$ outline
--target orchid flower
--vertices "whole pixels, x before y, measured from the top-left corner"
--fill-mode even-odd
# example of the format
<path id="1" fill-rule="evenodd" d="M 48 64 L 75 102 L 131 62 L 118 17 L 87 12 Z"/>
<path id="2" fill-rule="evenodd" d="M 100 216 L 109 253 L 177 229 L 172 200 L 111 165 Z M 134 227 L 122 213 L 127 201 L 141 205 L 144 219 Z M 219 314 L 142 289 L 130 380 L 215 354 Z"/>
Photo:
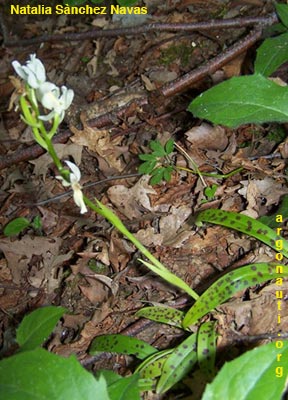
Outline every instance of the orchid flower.
<path id="1" fill-rule="evenodd" d="M 81 178 L 81 173 L 78 167 L 73 163 L 69 161 L 65 161 L 65 162 L 70 169 L 72 171 L 71 172 L 69 176 L 70 183 L 61 176 L 56 176 L 57 179 L 61 180 L 63 186 L 67 187 L 71 186 L 71 187 L 73 191 L 73 198 L 75 203 L 79 208 L 80 206 L 80 213 L 83 214 L 87 212 L 88 211 L 83 199 L 82 187 L 81 186 L 79 182 Z"/>
<path id="2" fill-rule="evenodd" d="M 37 93 L 37 97 L 44 107 L 51 111 L 48 115 L 38 117 L 42 120 L 46 121 L 52 119 L 55 115 L 59 115 L 59 124 L 63 119 L 66 111 L 70 106 L 74 97 L 74 93 L 72 89 L 68 89 L 64 86 L 61 87 L 62 94 L 60 96 L 60 91 L 58 87 L 53 84 L 49 82 L 45 82 L 38 88 Z"/>
<path id="3" fill-rule="evenodd" d="M 27 82 L 29 86 L 35 89 L 39 88 L 41 84 L 43 84 L 46 80 L 46 75 L 45 68 L 41 61 L 40 60 L 36 58 L 36 54 L 31 54 L 30 56 L 30 60 L 26 62 L 26 66 L 22 66 L 18 61 L 13 61 L 12 64 L 13 67 L 16 72 L 23 80 Z"/>

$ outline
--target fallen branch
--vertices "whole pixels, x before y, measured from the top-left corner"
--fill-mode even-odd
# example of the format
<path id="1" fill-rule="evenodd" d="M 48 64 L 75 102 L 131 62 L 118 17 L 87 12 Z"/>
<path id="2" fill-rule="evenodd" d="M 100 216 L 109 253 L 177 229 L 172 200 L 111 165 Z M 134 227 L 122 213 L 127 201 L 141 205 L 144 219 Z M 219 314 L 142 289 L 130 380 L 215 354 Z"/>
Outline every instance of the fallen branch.
<path id="1" fill-rule="evenodd" d="M 219 29 L 237 28 L 241 27 L 254 26 L 256 25 L 260 27 L 268 26 L 278 21 L 276 13 L 272 13 L 264 17 L 247 17 L 231 19 L 213 20 L 205 22 L 189 23 L 177 23 L 173 24 L 167 23 L 154 23 L 137 26 L 102 30 L 103 29 L 94 29 L 86 32 L 78 33 L 52 34 L 50 35 L 46 34 L 34 38 L 21 40 L 17 39 L 8 39 L 3 19 L 0 22 L 2 26 L 2 31 L 4 39 L 4 45 L 7 47 L 21 47 L 44 42 L 52 42 L 81 41 L 89 39 L 94 39 L 106 37 L 129 36 L 134 36 L 151 32 L 162 32 L 166 31 L 175 32 L 181 32 L 204 31 Z"/>

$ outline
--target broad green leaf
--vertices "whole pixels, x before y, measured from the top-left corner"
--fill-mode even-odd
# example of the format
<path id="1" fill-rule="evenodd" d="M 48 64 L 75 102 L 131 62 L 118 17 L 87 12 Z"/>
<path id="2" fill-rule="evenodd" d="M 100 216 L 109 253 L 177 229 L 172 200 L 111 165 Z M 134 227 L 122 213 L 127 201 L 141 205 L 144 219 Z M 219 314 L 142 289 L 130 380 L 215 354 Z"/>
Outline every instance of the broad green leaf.
<path id="1" fill-rule="evenodd" d="M 8 358 L 0 361 L 0 398 L 4 400 L 57 400 L 61 399 L 86 400 L 95 400 L 95 395 L 102 400 L 110 400 L 107 391 L 106 384 L 103 378 L 98 381 L 88 372 L 84 369 L 74 355 L 68 358 L 64 358 L 48 352 L 43 349 L 39 348 L 32 351 L 22 352 Z"/>
<path id="2" fill-rule="evenodd" d="M 10 236 L 17 235 L 30 225 L 30 223 L 28 219 L 24 217 L 19 217 L 9 222 L 5 227 L 3 232 L 5 236 Z"/>
<path id="3" fill-rule="evenodd" d="M 137 317 L 143 317 L 157 322 L 166 324 L 180 328 L 182 328 L 182 323 L 184 316 L 184 312 L 171 307 L 161 306 L 154 306 L 152 307 L 146 307 L 138 311 L 136 314 Z"/>
<path id="4" fill-rule="evenodd" d="M 109 370 L 104 370 L 100 372 L 100 376 L 103 375 L 106 382 L 110 400 L 124 400 L 131 399 L 140 400 L 140 395 L 138 385 L 139 376 L 136 373 L 128 377 L 123 377 Z M 97 394 L 97 398 L 101 399 Z M 95 399 L 96 400 L 96 396 Z"/>
<path id="5" fill-rule="evenodd" d="M 210 380 L 215 376 L 215 369 L 216 347 L 216 339 L 215 322 L 211 321 L 202 323 L 199 328 L 197 334 L 197 357 L 200 368 L 204 375 Z"/>
<path id="6" fill-rule="evenodd" d="M 283 340 L 283 347 L 280 349 L 276 347 L 275 342 L 270 343 L 247 352 L 234 360 L 225 364 L 212 383 L 207 385 L 203 396 L 201 400 L 222 400 L 226 399 L 249 400 L 263 399 L 268 400 L 284 399 L 281 395 L 284 390 L 287 377 L 288 342 Z M 282 368 L 283 377 L 277 377 L 277 372 Z M 281 361 L 277 361 L 278 354 L 281 354 Z"/>
<path id="7" fill-rule="evenodd" d="M 275 4 L 277 13 L 280 18 L 281 22 L 288 28 L 288 8 L 287 4 Z"/>
<path id="8" fill-rule="evenodd" d="M 143 359 L 152 354 L 153 354 L 159 351 L 152 346 L 141 340 L 136 338 L 119 334 L 113 334 L 109 335 L 103 335 L 96 337 L 93 341 L 89 350 L 90 354 L 94 355 L 100 352 L 113 352 L 117 353 L 133 355 L 139 359 Z"/>
<path id="9" fill-rule="evenodd" d="M 160 167 L 151 172 L 151 178 L 149 182 L 152 186 L 153 186 L 160 183 L 163 179 L 163 177 L 165 169 L 164 167 Z"/>
<path id="10" fill-rule="evenodd" d="M 17 330 L 16 339 L 20 346 L 20 350 L 23 351 L 32 350 L 41 345 L 49 336 L 53 330 L 56 325 L 58 321 L 63 315 L 66 311 L 66 309 L 62 307 L 48 306 L 46 307 L 40 308 L 25 316 Z"/>
<path id="11" fill-rule="evenodd" d="M 165 150 L 162 145 L 158 140 L 154 141 L 151 141 L 149 145 L 149 147 L 153 150 L 153 154 L 158 157 L 164 157 L 166 154 Z"/>
<path id="12" fill-rule="evenodd" d="M 138 169 L 139 173 L 146 174 L 150 174 L 153 170 L 155 167 L 157 163 L 157 161 L 146 161 L 140 165 Z"/>
<path id="13" fill-rule="evenodd" d="M 220 225 L 239 231 L 255 238 L 261 241 L 275 250 L 279 251 L 277 243 L 282 245 L 284 247 L 280 250 L 285 257 L 288 257 L 288 241 L 282 237 L 276 234 L 276 232 L 268 226 L 264 224 L 259 221 L 245 215 L 233 212 L 223 210 L 215 209 L 208 209 L 201 212 L 196 216 L 196 225 L 201 226 L 202 222 L 207 222 Z"/>
<path id="14" fill-rule="evenodd" d="M 259 74 L 249 76 L 235 77 L 217 85 L 203 93 L 190 103 L 188 110 L 193 113 L 196 117 L 209 120 L 216 124 L 222 124 L 231 127 L 236 127 L 242 124 L 250 123 L 281 122 L 288 122 L 288 87 L 282 87 Z"/>
<path id="15" fill-rule="evenodd" d="M 173 139 L 169 139 L 166 143 L 165 146 L 165 150 L 167 154 L 169 154 L 173 152 L 174 148 L 174 141 Z"/>
<path id="16" fill-rule="evenodd" d="M 288 60 L 288 32 L 273 38 L 266 39 L 263 43 L 257 50 L 257 55 L 255 63 L 255 72 L 263 75 L 268 77 L 280 66 Z"/>
<path id="17" fill-rule="evenodd" d="M 195 332 L 186 339 L 178 346 L 177 346 L 169 356 L 163 366 L 160 378 L 155 391 L 159 394 L 164 393 L 168 390 L 183 378 L 190 371 L 197 361 L 196 341 L 197 335 Z"/>
<path id="18" fill-rule="evenodd" d="M 164 180 L 167 182 L 169 182 L 171 179 L 171 175 L 173 171 L 173 167 L 171 166 L 169 166 L 165 168 L 163 175 Z"/>
<path id="19" fill-rule="evenodd" d="M 288 266 L 281 265 L 274 263 L 257 263 L 255 264 L 250 264 L 244 267 L 241 267 L 224 275 L 210 286 L 200 297 L 188 311 L 184 317 L 183 324 L 184 329 L 186 329 L 190 326 L 196 323 L 199 319 L 234 295 L 236 293 L 248 287 L 276 278 L 288 276 Z M 281 275 L 276 268 L 276 266 L 282 269 Z"/>
<path id="20" fill-rule="evenodd" d="M 139 159 L 140 159 L 144 161 L 155 161 L 155 156 L 152 154 L 140 154 L 138 155 Z"/>

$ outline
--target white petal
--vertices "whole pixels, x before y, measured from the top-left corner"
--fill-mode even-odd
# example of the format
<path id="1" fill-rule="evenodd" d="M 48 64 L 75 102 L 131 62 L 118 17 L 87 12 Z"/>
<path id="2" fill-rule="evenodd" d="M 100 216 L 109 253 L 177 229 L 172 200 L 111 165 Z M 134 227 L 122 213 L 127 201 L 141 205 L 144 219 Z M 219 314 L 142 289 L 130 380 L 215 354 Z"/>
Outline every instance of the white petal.
<path id="1" fill-rule="evenodd" d="M 56 179 L 60 180 L 62 184 L 64 187 L 68 187 L 71 186 L 71 183 L 67 181 L 61 176 L 55 176 Z"/>
<path id="2" fill-rule="evenodd" d="M 81 174 L 80 170 L 77 165 L 69 161 L 65 161 L 65 162 L 68 166 L 72 172 L 72 174 L 70 175 L 74 174 L 75 180 L 73 183 L 79 182 L 81 178 Z M 71 180 L 71 176 L 70 177 Z"/>
<path id="3" fill-rule="evenodd" d="M 88 211 L 83 199 L 83 194 L 80 188 L 79 187 L 75 189 L 73 189 L 73 196 L 75 204 L 79 207 L 80 207 L 80 213 L 82 214 L 87 212 Z"/>
<path id="4" fill-rule="evenodd" d="M 15 61 L 12 62 L 12 65 L 16 73 L 24 80 L 28 79 L 27 78 L 27 74 L 24 72 L 23 68 L 19 62 L 15 60 Z"/>

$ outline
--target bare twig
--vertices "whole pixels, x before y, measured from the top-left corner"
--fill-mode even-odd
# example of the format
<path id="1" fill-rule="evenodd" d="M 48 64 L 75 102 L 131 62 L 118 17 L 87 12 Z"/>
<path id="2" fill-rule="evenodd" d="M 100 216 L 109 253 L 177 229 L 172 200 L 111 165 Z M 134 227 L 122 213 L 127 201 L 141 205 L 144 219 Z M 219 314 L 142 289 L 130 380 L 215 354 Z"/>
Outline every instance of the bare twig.
<path id="1" fill-rule="evenodd" d="M 257 25 L 261 27 L 275 23 L 278 19 L 276 14 L 272 13 L 264 17 L 247 17 L 231 19 L 213 20 L 207 22 L 187 23 L 188 24 L 182 23 L 173 24 L 167 23 L 154 23 L 131 27 L 101 30 L 102 29 L 87 31 L 89 32 L 44 35 L 29 39 L 17 40 L 5 38 L 4 46 L 9 47 L 21 47 L 44 42 L 75 41 L 81 41 L 87 39 L 93 39 L 106 37 L 129 36 L 127 35 L 135 36 L 140 34 L 159 31 L 160 32 L 166 31 L 175 32 L 189 32 L 201 30 L 210 30 L 245 27 Z"/>

